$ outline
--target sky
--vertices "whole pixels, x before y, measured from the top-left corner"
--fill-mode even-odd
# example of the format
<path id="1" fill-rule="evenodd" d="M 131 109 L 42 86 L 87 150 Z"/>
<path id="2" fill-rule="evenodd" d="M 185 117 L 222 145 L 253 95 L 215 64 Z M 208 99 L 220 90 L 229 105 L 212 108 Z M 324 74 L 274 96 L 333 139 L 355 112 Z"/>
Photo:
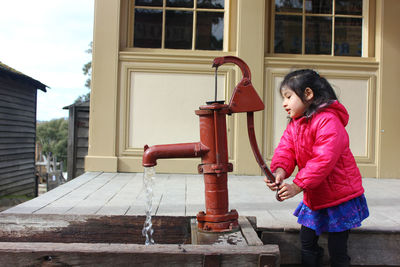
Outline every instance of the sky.
<path id="1" fill-rule="evenodd" d="M 86 52 L 93 37 L 94 0 L 0 0 L 0 61 L 5 64 L 41 82 L 49 87 L 45 93 L 38 89 L 37 110 L 37 120 L 46 121 L 64 117 L 68 117 L 68 110 L 63 110 L 63 107 L 73 104 L 78 97 L 89 92 L 89 89 L 84 86 L 87 78 L 82 71 L 83 65 L 91 60 L 91 54 Z"/>

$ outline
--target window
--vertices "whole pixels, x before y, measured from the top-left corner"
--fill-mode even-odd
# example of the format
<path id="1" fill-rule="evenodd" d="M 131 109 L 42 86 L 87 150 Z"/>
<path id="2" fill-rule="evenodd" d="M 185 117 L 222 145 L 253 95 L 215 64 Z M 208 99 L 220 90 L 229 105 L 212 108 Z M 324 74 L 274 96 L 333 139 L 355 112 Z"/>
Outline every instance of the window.
<path id="1" fill-rule="evenodd" d="M 362 57 L 362 50 L 363 8 L 363 0 L 276 0 L 273 8 L 274 22 L 273 30 L 274 34 L 273 53 L 328 55 L 337 56 L 349 56 Z"/>
<path id="2" fill-rule="evenodd" d="M 130 31 L 132 35 L 131 42 L 131 47 L 152 48 L 180 49 L 197 50 L 223 50 L 224 44 L 225 0 L 132 0 L 132 28 Z"/>

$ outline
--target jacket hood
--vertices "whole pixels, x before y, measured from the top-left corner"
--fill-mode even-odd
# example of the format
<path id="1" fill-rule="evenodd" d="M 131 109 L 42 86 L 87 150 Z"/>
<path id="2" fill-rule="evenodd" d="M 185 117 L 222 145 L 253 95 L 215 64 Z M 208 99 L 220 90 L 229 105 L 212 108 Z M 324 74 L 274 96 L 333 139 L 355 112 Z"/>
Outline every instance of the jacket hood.
<path id="1" fill-rule="evenodd" d="M 347 126 L 349 119 L 349 115 L 346 109 L 339 101 L 336 100 L 329 105 L 320 109 L 319 111 L 330 112 L 335 114 L 339 117 L 341 121 L 344 126 Z"/>
<path id="2" fill-rule="evenodd" d="M 324 103 L 317 107 L 317 109 L 308 114 L 305 114 L 305 116 L 295 119 L 294 120 L 298 120 L 309 119 L 311 118 L 318 113 L 323 112 L 329 112 L 335 114 L 341 121 L 345 128 L 347 126 L 349 119 L 349 115 L 345 107 L 337 100 L 333 100 L 332 102 L 328 103 Z M 289 118 L 289 122 L 293 120 L 294 119 Z"/>

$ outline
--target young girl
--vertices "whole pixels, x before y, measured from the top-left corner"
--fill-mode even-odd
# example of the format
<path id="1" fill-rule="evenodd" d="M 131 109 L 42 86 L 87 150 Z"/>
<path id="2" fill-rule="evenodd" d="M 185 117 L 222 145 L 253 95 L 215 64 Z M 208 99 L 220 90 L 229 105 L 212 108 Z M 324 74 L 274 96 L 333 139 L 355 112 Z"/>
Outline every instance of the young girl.
<path id="1" fill-rule="evenodd" d="M 327 80 L 313 70 L 305 69 L 289 73 L 281 83 L 280 92 L 283 98 L 283 107 L 291 118 L 275 151 L 271 164 L 271 169 L 276 178 L 276 183 L 271 183 L 265 178 L 266 185 L 272 190 L 278 190 L 279 197 L 283 200 L 291 198 L 303 191 L 303 199 L 294 213 L 301 225 L 300 236 L 302 247 L 301 253 L 303 266 L 322 266 L 323 249 L 317 245 L 319 236 L 322 232 L 328 232 L 328 244 L 331 266 L 349 266 L 350 258 L 347 254 L 347 242 L 350 228 L 361 226 L 361 222 L 368 217 L 369 213 L 363 189 L 361 175 L 349 147 L 349 138 L 345 128 L 348 122 L 349 116 L 344 106 L 338 102 L 335 92 Z M 284 179 L 289 177 L 294 170 L 296 164 L 298 168 L 298 172 L 292 183 L 284 183 Z"/>

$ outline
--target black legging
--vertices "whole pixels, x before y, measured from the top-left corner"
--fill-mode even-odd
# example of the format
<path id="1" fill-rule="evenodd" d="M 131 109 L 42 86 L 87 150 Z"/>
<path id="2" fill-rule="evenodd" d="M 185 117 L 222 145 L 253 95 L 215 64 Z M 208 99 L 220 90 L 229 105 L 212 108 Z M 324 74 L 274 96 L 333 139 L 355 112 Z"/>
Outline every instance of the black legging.
<path id="1" fill-rule="evenodd" d="M 300 232 L 300 236 L 302 247 L 302 261 L 303 265 L 308 266 L 321 266 L 321 259 L 323 255 L 323 251 L 321 247 L 318 246 L 318 241 L 319 237 L 314 230 L 304 226 L 302 226 Z M 350 258 L 347 254 L 347 243 L 349 234 L 349 230 L 341 232 L 330 232 L 328 235 L 328 247 L 330 258 L 330 262 L 332 267 L 349 266 L 350 262 Z"/>

